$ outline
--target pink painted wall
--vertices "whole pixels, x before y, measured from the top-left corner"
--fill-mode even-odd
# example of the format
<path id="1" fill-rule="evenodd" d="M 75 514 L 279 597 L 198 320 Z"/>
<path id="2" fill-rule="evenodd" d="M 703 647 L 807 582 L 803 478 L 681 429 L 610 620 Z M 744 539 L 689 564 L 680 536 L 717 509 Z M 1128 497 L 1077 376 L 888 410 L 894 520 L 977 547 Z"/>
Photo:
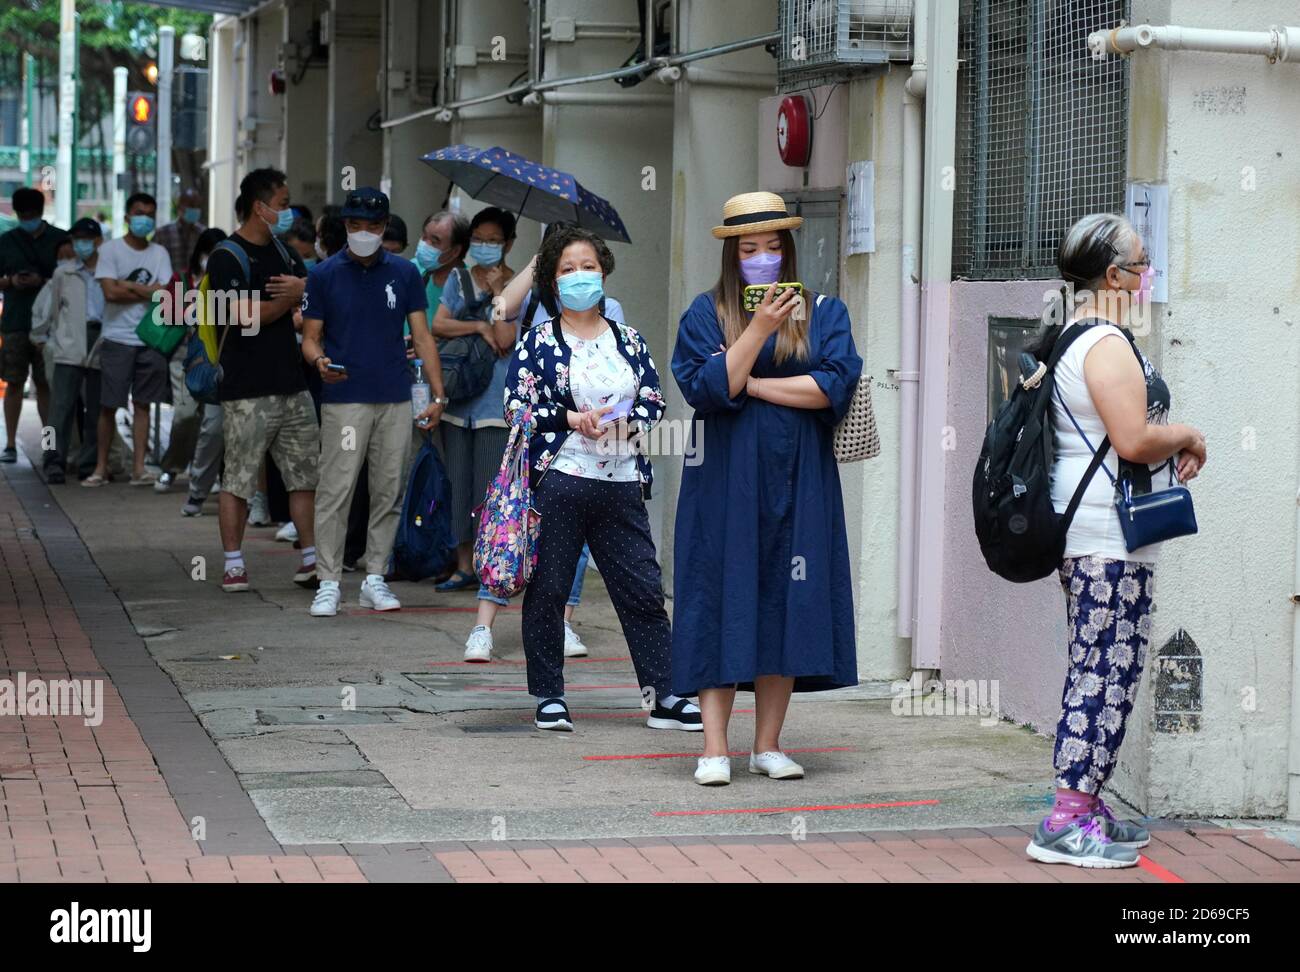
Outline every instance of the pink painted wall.
<path id="1" fill-rule="evenodd" d="M 987 423 L 988 317 L 1037 317 L 1043 309 L 1043 292 L 1056 285 L 1051 281 L 1005 282 L 958 281 L 952 285 L 948 422 L 955 431 L 955 451 L 949 455 L 945 485 L 945 553 L 941 633 L 942 673 L 944 678 L 998 680 L 1002 715 L 1050 733 L 1055 727 L 1066 668 L 1064 598 L 1054 577 L 1026 585 L 1006 582 L 987 569 L 975 537 L 971 508 L 971 482 Z"/>

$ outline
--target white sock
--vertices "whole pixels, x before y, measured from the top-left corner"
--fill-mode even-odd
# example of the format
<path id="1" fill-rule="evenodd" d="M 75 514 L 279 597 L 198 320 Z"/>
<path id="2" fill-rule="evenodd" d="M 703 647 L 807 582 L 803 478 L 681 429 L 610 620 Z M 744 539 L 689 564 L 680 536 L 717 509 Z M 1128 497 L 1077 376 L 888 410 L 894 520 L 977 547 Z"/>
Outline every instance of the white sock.
<path id="1" fill-rule="evenodd" d="M 683 699 L 670 693 L 659 697 L 658 704 L 665 709 L 670 709 Z M 698 707 L 687 699 L 687 706 L 683 711 L 687 713 L 699 712 Z"/>
<path id="2" fill-rule="evenodd" d="M 225 565 L 225 569 L 228 570 L 235 568 L 246 568 L 242 554 L 242 550 L 232 551 L 227 551 L 224 553 Z"/>
<path id="3" fill-rule="evenodd" d="M 316 548 L 312 546 L 310 547 L 305 547 L 301 549 L 302 563 L 308 566 L 316 565 Z"/>

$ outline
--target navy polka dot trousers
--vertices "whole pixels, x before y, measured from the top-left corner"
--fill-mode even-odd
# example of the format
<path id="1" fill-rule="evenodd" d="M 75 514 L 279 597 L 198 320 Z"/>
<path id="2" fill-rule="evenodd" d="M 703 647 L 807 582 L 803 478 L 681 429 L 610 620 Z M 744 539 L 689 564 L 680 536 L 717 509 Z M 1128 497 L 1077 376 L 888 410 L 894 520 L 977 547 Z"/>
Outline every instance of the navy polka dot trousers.
<path id="1" fill-rule="evenodd" d="M 558 697 L 564 694 L 563 661 L 563 613 L 573 582 L 575 569 L 585 541 L 599 569 L 617 613 L 641 687 L 654 689 L 654 699 L 669 694 L 671 627 L 664 603 L 660 571 L 640 483 L 606 481 L 576 477 L 552 470 L 545 473 L 534 495 L 534 507 L 542 515 L 537 566 L 524 595 L 522 627 L 530 694 L 537 697 Z"/>

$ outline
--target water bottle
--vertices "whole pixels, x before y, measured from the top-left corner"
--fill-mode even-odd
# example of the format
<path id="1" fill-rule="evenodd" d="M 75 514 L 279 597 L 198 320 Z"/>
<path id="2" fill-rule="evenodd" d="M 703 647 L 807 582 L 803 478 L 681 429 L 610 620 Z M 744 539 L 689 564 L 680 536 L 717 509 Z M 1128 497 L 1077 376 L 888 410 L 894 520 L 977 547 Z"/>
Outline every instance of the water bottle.
<path id="1" fill-rule="evenodd" d="M 413 362 L 415 369 L 415 380 L 411 387 L 411 404 L 413 420 L 417 420 L 422 413 L 428 408 L 431 402 L 431 393 L 429 384 L 425 381 L 422 370 L 422 360 L 417 358 Z"/>

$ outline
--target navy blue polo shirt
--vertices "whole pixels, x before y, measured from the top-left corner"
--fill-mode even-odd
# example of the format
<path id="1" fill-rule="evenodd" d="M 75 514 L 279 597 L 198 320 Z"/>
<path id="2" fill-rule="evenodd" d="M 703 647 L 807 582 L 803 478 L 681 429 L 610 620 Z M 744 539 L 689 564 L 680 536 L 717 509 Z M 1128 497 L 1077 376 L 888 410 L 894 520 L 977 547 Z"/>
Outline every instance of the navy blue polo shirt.
<path id="1" fill-rule="evenodd" d="M 408 313 L 427 309 L 427 297 L 419 269 L 411 262 L 381 249 L 377 258 L 367 267 L 344 250 L 310 270 L 302 304 L 303 318 L 322 320 L 324 353 L 333 363 L 347 366 L 347 381 L 322 386 L 323 403 L 391 403 L 409 400 L 412 375 L 405 355 L 404 326 Z"/>

